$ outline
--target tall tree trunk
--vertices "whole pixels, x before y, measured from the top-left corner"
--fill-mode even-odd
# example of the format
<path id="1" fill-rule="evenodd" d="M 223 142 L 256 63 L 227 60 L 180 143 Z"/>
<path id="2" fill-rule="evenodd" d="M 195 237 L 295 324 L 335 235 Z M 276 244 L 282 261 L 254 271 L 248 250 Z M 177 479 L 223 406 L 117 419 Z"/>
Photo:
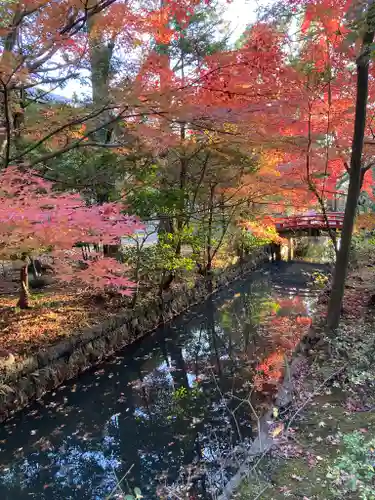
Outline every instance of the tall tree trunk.
<path id="1" fill-rule="evenodd" d="M 211 273 L 212 267 L 213 253 L 212 244 L 213 222 L 213 209 L 214 201 L 215 185 L 212 185 L 210 189 L 209 212 L 208 226 L 207 243 L 206 247 L 207 255 L 207 259 L 205 269 L 205 274 L 208 275 Z"/>
<path id="2" fill-rule="evenodd" d="M 120 258 L 121 248 L 121 239 L 118 244 L 103 244 L 103 255 L 106 257 L 112 257 L 118 259 Z M 101 205 L 110 201 L 109 193 L 107 192 L 103 192 L 99 194 L 98 194 L 96 199 L 97 203 Z"/>
<path id="3" fill-rule="evenodd" d="M 20 270 L 20 280 L 19 299 L 17 305 L 20 309 L 27 309 L 30 307 L 29 304 L 29 298 L 28 275 L 28 264 L 26 261 Z"/>
<path id="4" fill-rule="evenodd" d="M 108 42 L 104 40 L 100 32 L 96 27 L 96 16 L 92 16 L 88 21 L 90 58 L 92 90 L 92 95 L 93 105 L 95 109 L 100 109 L 107 101 L 109 104 L 109 88 L 110 66 L 114 45 L 112 41 Z M 110 110 L 102 112 L 93 122 L 93 130 L 102 127 L 93 134 L 94 138 L 97 142 L 105 143 L 110 142 L 112 129 L 112 125 L 106 125 L 110 119 Z"/>
<path id="5" fill-rule="evenodd" d="M 182 232 L 186 222 L 187 217 L 185 203 L 185 190 L 187 170 L 187 160 L 184 155 L 180 160 L 181 167 L 180 172 L 180 202 L 179 211 L 177 217 L 177 232 L 178 240 L 176 246 L 176 254 L 178 257 L 181 253 L 182 243 Z M 186 125 L 182 125 L 183 127 Z"/>
<path id="6" fill-rule="evenodd" d="M 374 22 L 373 18 L 375 13 L 374 3 L 371 0 L 367 16 L 367 30 L 364 36 L 362 51 L 356 62 L 357 66 L 357 90 L 354 131 L 349 176 L 349 185 L 342 232 L 341 243 L 337 256 L 331 295 L 328 307 L 327 322 L 327 328 L 334 331 L 338 326 L 340 318 L 349 258 L 349 254 L 358 200 L 360 192 L 361 178 L 361 164 L 366 118 L 366 112 L 368 96 L 369 63 L 370 57 L 370 47 L 374 38 Z"/>
<path id="7" fill-rule="evenodd" d="M 186 138 L 186 126 L 185 122 L 180 122 L 180 138 L 182 149 L 182 155 L 180 158 L 180 179 L 179 187 L 180 189 L 179 212 L 177 216 L 177 223 L 178 239 L 176 247 L 176 255 L 179 256 L 181 255 L 182 240 L 182 231 L 186 223 L 185 197 L 185 193 L 187 170 L 187 165 L 188 161 L 185 155 L 184 146 L 184 142 Z M 185 78 L 184 77 L 184 52 L 182 49 L 181 58 L 181 77 L 182 85 L 184 85 Z"/>
<path id="8" fill-rule="evenodd" d="M 7 85 L 4 85 L 0 94 L 0 108 L 1 130 L 1 137 L 0 154 L 2 158 L 2 167 L 6 168 L 9 164 L 10 160 L 11 146 L 11 133 L 12 129 L 11 122 L 10 99 L 10 93 Z"/>
<path id="9" fill-rule="evenodd" d="M 11 143 L 10 145 L 12 125 L 10 104 L 11 100 L 11 93 L 9 87 L 10 80 L 6 80 L 0 84 L 0 167 L 6 168 L 9 164 Z M 4 50 L 0 59 L 0 66 L 3 62 L 7 66 L 7 59 L 14 50 L 16 44 L 19 31 L 20 22 L 22 18 L 22 7 L 16 7 L 9 31 L 5 37 L 2 37 L 1 42 Z"/>

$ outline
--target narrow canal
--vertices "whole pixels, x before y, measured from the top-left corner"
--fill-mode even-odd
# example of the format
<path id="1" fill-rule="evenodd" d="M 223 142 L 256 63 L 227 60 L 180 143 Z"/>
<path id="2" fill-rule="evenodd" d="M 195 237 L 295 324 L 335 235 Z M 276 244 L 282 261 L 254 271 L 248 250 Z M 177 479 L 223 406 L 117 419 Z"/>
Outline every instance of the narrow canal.
<path id="1" fill-rule="evenodd" d="M 13 500 L 36 498 L 52 500 L 124 498 L 137 487 L 141 490 L 144 499 L 173 498 L 172 491 L 179 491 L 181 498 L 214 498 L 239 467 L 243 450 L 250 444 L 256 429 L 255 417 L 249 406 L 240 402 L 250 396 L 253 407 L 259 414 L 269 408 L 282 376 L 285 356 L 290 355 L 301 337 L 307 331 L 317 300 L 318 291 L 311 277 L 315 271 L 324 272 L 324 266 L 300 262 L 283 263 L 264 265 L 247 280 L 240 282 L 146 339 L 42 399 L 0 427 L 0 499 Z M 190 492 L 188 497 L 181 493 L 186 486 Z"/>

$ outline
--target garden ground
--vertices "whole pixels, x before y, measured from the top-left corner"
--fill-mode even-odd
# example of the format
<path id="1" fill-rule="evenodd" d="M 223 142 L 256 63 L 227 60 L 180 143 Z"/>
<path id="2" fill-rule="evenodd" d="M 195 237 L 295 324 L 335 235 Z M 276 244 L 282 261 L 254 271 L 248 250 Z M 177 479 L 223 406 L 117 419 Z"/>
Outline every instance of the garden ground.
<path id="1" fill-rule="evenodd" d="M 89 326 L 93 326 L 118 313 L 121 308 L 121 302 L 114 299 L 110 301 L 100 301 L 72 291 L 68 292 L 61 289 L 53 288 L 42 293 L 31 294 L 32 309 L 22 310 L 14 306 L 17 302 L 17 297 L 12 295 L 0 296 L 0 351 L 20 356 L 36 352 L 42 347 L 54 344 L 63 338 L 67 338 L 73 335 L 79 335 L 80 330 Z"/>

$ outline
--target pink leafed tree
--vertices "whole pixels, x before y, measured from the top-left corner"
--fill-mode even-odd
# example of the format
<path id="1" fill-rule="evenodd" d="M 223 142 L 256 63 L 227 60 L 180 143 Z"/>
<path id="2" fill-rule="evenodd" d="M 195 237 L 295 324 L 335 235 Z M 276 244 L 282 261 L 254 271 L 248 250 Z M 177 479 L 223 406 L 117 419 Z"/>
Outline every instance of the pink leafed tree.
<path id="1" fill-rule="evenodd" d="M 124 275 L 124 266 L 113 258 L 104 257 L 101 253 L 92 254 L 90 259 L 84 262 L 84 266 L 80 265 L 81 253 L 73 246 L 79 242 L 109 245 L 118 244 L 121 237 L 130 235 L 143 225 L 135 218 L 121 214 L 122 205 L 118 203 L 109 203 L 99 206 L 88 206 L 79 194 L 57 192 L 53 190 L 53 185 L 38 176 L 36 172 L 29 171 L 24 172 L 12 166 L 0 173 L 0 258 L 23 260 L 20 272 L 20 292 L 18 306 L 22 308 L 29 308 L 28 278 L 28 269 L 29 258 L 48 253 L 54 259 L 57 277 L 65 281 L 77 280 L 88 285 L 92 289 L 99 289 L 108 286 L 114 287 L 123 295 L 132 294 L 132 284 Z"/>

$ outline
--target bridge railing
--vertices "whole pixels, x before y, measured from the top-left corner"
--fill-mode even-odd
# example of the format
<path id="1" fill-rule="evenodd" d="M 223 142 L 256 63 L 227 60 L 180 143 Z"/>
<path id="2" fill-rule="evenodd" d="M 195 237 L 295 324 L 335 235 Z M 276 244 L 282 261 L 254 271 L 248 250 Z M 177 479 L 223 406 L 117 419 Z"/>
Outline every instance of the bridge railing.
<path id="1" fill-rule="evenodd" d="M 307 229 L 311 228 L 320 229 L 327 229 L 327 221 L 330 228 L 335 229 L 341 229 L 343 225 L 344 213 L 340 212 L 328 212 L 325 217 L 323 214 L 299 215 L 280 218 L 276 218 L 275 225 L 277 230 L 284 230 Z"/>

